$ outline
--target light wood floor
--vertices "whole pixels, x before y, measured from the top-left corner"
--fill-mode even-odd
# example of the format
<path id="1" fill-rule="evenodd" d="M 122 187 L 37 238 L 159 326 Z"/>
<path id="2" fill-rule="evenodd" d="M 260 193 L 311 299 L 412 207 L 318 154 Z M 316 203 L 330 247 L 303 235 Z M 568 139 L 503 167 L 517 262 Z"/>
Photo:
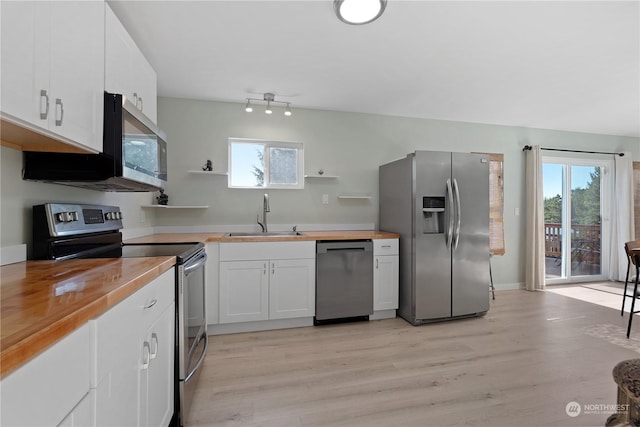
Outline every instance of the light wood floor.
<path id="1" fill-rule="evenodd" d="M 610 412 L 595 409 L 587 410 L 587 405 L 616 404 L 616 388 L 610 372 L 618 361 L 640 357 L 640 316 L 630 341 L 625 338 L 627 315 L 623 318 L 617 310 L 548 292 L 500 291 L 485 317 L 413 327 L 401 319 L 211 337 L 210 346 L 187 426 L 394 426 L 602 426 Z M 566 414 L 566 406 L 571 400 L 582 404 L 582 413 L 573 419 Z"/>

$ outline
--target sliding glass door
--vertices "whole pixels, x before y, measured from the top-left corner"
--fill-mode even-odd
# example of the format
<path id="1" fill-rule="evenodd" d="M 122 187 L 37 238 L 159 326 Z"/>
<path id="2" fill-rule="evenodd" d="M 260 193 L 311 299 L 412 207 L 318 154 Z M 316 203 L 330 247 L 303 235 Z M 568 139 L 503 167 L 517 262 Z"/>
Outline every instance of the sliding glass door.
<path id="1" fill-rule="evenodd" d="M 612 168 L 611 161 L 543 157 L 543 177 L 544 195 L 546 283 L 548 284 L 596 280 L 603 280 L 608 270 L 608 254 L 609 240 L 610 172 Z"/>

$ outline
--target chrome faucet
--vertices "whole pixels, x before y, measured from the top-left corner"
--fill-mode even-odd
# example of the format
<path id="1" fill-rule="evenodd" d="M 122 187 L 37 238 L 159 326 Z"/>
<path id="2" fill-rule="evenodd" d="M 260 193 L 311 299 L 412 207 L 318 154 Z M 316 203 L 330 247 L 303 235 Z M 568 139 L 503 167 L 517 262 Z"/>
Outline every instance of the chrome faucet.
<path id="1" fill-rule="evenodd" d="M 269 202 L 269 198 L 267 193 L 264 194 L 263 205 L 263 214 L 262 223 L 260 220 L 259 216 L 257 216 L 257 220 L 258 226 L 259 224 L 261 228 L 263 233 L 265 233 L 268 231 L 267 224 L 267 212 L 270 212 Z"/>

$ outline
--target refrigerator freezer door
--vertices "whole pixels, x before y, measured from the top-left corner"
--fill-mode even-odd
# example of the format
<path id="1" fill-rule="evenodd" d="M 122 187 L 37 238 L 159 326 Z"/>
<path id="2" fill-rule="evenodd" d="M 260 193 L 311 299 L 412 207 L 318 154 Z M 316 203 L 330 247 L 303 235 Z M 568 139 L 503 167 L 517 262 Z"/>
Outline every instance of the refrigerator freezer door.
<path id="1" fill-rule="evenodd" d="M 451 317 L 451 253 L 447 246 L 447 225 L 438 233 L 433 233 L 423 227 L 423 223 L 427 214 L 423 209 L 425 198 L 444 198 L 445 212 L 444 224 L 450 224 L 452 201 L 448 194 L 446 182 L 451 176 L 451 152 L 434 152 L 416 151 L 415 156 L 415 174 L 414 231 L 415 251 L 414 255 L 415 319 L 420 320 L 433 320 Z"/>
<path id="2" fill-rule="evenodd" d="M 453 249 L 452 274 L 452 316 L 462 316 L 485 312 L 489 309 L 489 213 L 489 163 L 486 157 L 478 154 L 452 153 L 452 176 L 456 184 L 459 195 L 458 217 L 460 226 L 458 235 L 453 238 L 458 241 L 457 248 Z"/>

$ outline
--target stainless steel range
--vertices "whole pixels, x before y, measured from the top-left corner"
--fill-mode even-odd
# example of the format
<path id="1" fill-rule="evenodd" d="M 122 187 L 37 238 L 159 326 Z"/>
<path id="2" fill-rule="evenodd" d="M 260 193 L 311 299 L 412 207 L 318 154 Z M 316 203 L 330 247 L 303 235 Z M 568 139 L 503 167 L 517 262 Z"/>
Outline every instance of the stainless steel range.
<path id="1" fill-rule="evenodd" d="M 207 257 L 203 243 L 180 243 L 124 244 L 122 240 L 122 214 L 119 207 L 81 204 L 49 203 L 33 207 L 33 259 L 49 259 L 60 260 L 76 258 L 122 258 L 164 256 L 176 256 L 176 328 L 175 355 L 176 359 L 175 380 L 175 411 L 173 424 L 183 425 L 185 416 L 188 411 L 208 345 L 206 325 L 205 286 L 205 265 Z"/>

